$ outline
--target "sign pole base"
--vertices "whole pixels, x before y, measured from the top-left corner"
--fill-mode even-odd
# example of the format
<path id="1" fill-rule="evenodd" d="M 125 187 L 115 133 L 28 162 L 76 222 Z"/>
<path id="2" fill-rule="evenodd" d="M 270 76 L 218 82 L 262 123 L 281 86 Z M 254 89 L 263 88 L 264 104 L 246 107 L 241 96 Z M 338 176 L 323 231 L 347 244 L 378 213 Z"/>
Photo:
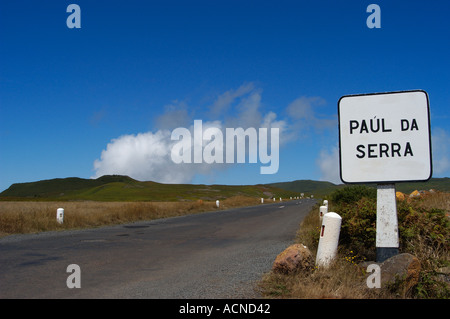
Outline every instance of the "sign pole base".
<path id="1" fill-rule="evenodd" d="M 384 261 L 389 258 L 399 254 L 399 249 L 394 247 L 377 247 L 376 250 L 376 262 L 379 263 L 383 262 Z"/>

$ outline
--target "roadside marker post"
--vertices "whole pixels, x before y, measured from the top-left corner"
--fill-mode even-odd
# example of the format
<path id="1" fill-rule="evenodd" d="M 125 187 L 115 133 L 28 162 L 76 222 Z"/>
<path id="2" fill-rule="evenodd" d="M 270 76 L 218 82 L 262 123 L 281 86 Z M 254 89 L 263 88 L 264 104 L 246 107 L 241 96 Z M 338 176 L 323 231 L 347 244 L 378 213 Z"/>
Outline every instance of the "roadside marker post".
<path id="1" fill-rule="evenodd" d="M 428 181 L 432 175 L 431 140 L 429 101 L 427 93 L 422 90 L 406 91 L 349 95 L 341 97 L 338 103 L 339 147 L 340 173 L 341 180 L 347 184 L 373 183 L 377 185 L 376 253 L 377 262 L 381 262 L 399 253 L 398 225 L 395 190 L 395 184 L 401 182 Z"/>
<path id="2" fill-rule="evenodd" d="M 338 244 L 339 238 L 342 219 L 339 215 L 334 212 L 329 212 L 323 216 L 318 247 L 316 258 L 316 265 L 320 267 L 327 267 L 335 257 L 337 253 Z"/>
<path id="3" fill-rule="evenodd" d="M 319 214 L 320 220 L 322 220 L 324 215 L 328 213 L 328 207 L 326 206 L 320 206 L 319 210 Z"/>
<path id="4" fill-rule="evenodd" d="M 56 217 L 57 221 L 59 224 L 63 224 L 64 216 L 64 209 L 62 208 L 58 208 L 57 211 Z"/>
<path id="5" fill-rule="evenodd" d="M 216 200 L 216 206 L 218 209 L 220 205 L 219 200 Z"/>

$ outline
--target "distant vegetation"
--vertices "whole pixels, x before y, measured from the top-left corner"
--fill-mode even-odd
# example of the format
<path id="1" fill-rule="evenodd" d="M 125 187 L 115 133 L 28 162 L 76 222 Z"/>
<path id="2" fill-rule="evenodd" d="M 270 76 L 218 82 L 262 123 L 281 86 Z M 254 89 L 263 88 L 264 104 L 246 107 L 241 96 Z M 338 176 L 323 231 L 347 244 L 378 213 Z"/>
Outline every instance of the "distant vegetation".
<path id="1" fill-rule="evenodd" d="M 334 184 L 330 182 L 321 181 L 305 180 L 295 180 L 297 181 L 274 183 L 268 184 L 268 185 L 295 192 L 310 194 L 314 194 L 316 197 L 328 194 L 340 186 Z"/>
<path id="2" fill-rule="evenodd" d="M 244 196 L 270 198 L 273 196 L 286 198 L 298 196 L 303 193 L 307 196 L 313 195 L 317 198 L 327 196 L 335 190 L 342 188 L 346 185 L 336 185 L 330 182 L 306 180 L 300 180 L 288 182 L 253 185 L 204 185 L 182 184 L 165 184 L 148 181 L 137 181 L 127 176 L 117 175 L 106 175 L 96 179 L 68 178 L 61 178 L 32 182 L 14 184 L 0 194 L 0 200 L 64 201 L 81 200 L 104 201 L 172 201 L 195 200 L 201 199 L 208 200 L 224 199 L 233 196 Z M 426 190 L 433 189 L 441 191 L 450 191 L 450 178 L 433 178 L 429 181 L 422 183 L 396 183 L 396 190 L 407 193 L 417 190 Z M 365 185 L 374 189 L 377 185 Z"/>
<path id="3" fill-rule="evenodd" d="M 337 185 L 329 182 L 323 181 L 301 180 L 296 181 L 268 184 L 268 185 L 277 187 L 295 192 L 311 193 L 318 197 L 326 196 L 338 189 L 344 188 L 347 185 L 341 184 Z M 427 190 L 432 189 L 444 192 L 450 192 L 450 178 L 432 178 L 426 182 L 404 182 L 395 184 L 396 190 L 408 194 L 416 190 Z M 365 187 L 376 188 L 376 184 L 366 184 Z"/>
<path id="4" fill-rule="evenodd" d="M 212 200 L 223 199 L 235 196 L 245 196 L 262 198 L 281 197 L 286 198 L 299 195 L 298 193 L 268 185 L 204 185 L 182 184 L 165 184 L 148 181 L 137 181 L 127 176 L 115 175 L 108 175 L 95 179 L 69 178 L 45 180 L 35 182 L 14 184 L 0 194 L 0 200 L 57 201 L 89 200 L 94 201 L 161 201 Z"/>

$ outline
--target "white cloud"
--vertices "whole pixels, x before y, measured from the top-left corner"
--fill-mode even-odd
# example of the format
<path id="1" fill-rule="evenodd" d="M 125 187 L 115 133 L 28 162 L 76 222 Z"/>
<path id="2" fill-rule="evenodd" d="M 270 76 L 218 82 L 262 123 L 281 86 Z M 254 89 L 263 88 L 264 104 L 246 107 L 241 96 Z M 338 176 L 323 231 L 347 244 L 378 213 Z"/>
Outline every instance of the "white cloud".
<path id="1" fill-rule="evenodd" d="M 328 181 L 337 184 L 341 184 L 342 182 L 340 178 L 339 169 L 339 152 L 338 147 L 334 146 L 329 149 L 323 149 L 320 153 L 318 158 L 316 162 L 320 170 L 321 175 L 320 176 L 320 180 L 324 181 Z"/>
<path id="2" fill-rule="evenodd" d="M 443 129 L 439 128 L 434 128 L 432 134 L 433 171 L 433 175 L 444 176 L 450 176 L 450 146 L 449 148 L 450 140 L 450 136 L 448 132 Z"/>
<path id="3" fill-rule="evenodd" d="M 126 175 L 139 180 L 148 180 L 166 183 L 190 183 L 197 174 L 208 175 L 212 174 L 217 170 L 227 169 L 232 164 L 218 163 L 207 164 L 213 160 L 210 152 L 208 159 L 203 159 L 203 163 L 185 163 L 175 164 L 171 157 L 171 150 L 178 141 L 171 140 L 171 130 L 180 127 L 186 127 L 190 132 L 193 140 L 194 135 L 193 125 L 195 119 L 201 119 L 203 123 L 203 132 L 210 127 L 215 127 L 221 129 L 225 139 L 225 128 L 265 128 L 279 128 L 279 145 L 283 145 L 295 139 L 298 135 L 299 129 L 304 130 L 310 127 L 317 129 L 321 120 L 312 106 L 326 103 L 320 98 L 313 98 L 303 97 L 296 100 L 287 107 L 287 112 L 292 117 L 287 119 L 277 119 L 277 114 L 270 111 L 265 113 L 261 110 L 262 90 L 251 83 L 247 83 L 235 90 L 231 90 L 219 95 L 210 107 L 207 115 L 214 116 L 214 119 L 209 121 L 198 117 L 193 119 L 196 109 L 183 102 L 175 101 L 164 108 L 164 113 L 156 119 L 155 125 L 158 129 L 154 132 L 139 133 L 134 135 L 125 135 L 111 140 L 101 154 L 101 158 L 94 161 L 95 178 L 103 175 L 112 174 Z M 301 126 L 297 125 L 299 120 L 303 121 Z M 203 147 L 210 142 L 204 141 Z M 191 144 L 195 148 L 194 139 Z M 246 151 L 248 156 L 248 147 Z"/>
<path id="4" fill-rule="evenodd" d="M 213 117 L 221 116 L 229 111 L 235 101 L 240 98 L 247 95 L 255 90 L 255 85 L 251 82 L 242 85 L 236 90 L 229 90 L 224 93 L 219 95 L 210 108 L 210 112 Z"/>
<path id="5" fill-rule="evenodd" d="M 287 111 L 290 116 L 296 119 L 302 119 L 310 121 L 315 119 L 315 113 L 313 109 L 313 104 L 319 105 L 323 105 L 325 102 L 323 98 L 317 97 L 307 97 L 303 96 L 298 98 L 289 104 L 287 108 Z"/>
<path id="6" fill-rule="evenodd" d="M 170 150 L 174 142 L 170 140 L 170 132 L 167 130 L 160 130 L 155 133 L 150 132 L 133 135 L 125 135 L 112 140 L 102 152 L 100 160 L 95 160 L 94 165 L 95 173 L 95 177 L 112 174 L 126 175 L 139 180 L 151 180 L 166 183 L 177 183 L 188 182 L 193 176 L 194 172 L 187 170 L 182 165 L 178 165 L 172 162 L 170 158 Z"/>
<path id="7" fill-rule="evenodd" d="M 312 138 L 310 136 L 320 134 L 325 130 L 335 129 L 337 126 L 337 116 L 334 114 L 331 115 L 326 113 L 322 114 L 320 111 L 322 106 L 326 105 L 326 101 L 320 97 L 315 97 L 301 96 L 293 101 L 287 106 L 286 111 L 291 120 L 289 140 Z"/>
<path id="8" fill-rule="evenodd" d="M 165 106 L 164 109 L 164 113 L 156 118 L 155 125 L 156 123 L 157 128 L 162 129 L 173 129 L 177 127 L 185 127 L 191 125 L 190 116 L 188 110 L 188 105 L 183 101 L 173 101 L 172 103 Z"/>

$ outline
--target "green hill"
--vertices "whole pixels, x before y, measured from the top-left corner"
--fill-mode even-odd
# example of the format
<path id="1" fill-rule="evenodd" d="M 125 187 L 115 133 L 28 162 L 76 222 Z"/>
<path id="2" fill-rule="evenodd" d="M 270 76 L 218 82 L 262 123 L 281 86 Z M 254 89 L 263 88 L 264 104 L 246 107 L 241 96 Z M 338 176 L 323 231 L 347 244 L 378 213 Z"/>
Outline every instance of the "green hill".
<path id="1" fill-rule="evenodd" d="M 396 184 L 396 190 L 399 191 L 406 193 L 410 193 L 415 190 L 428 190 L 433 189 L 439 191 L 445 192 L 449 192 L 450 190 L 450 178 L 431 178 L 429 181 L 425 182 L 420 182 L 408 183 L 410 182 L 400 183 Z"/>
<path id="2" fill-rule="evenodd" d="M 347 185 L 341 184 L 337 185 L 332 183 L 323 181 L 301 180 L 296 180 L 296 181 L 276 183 L 268 184 L 268 185 L 299 193 L 313 194 L 317 197 L 328 195 L 333 191 Z M 446 192 L 450 192 L 450 178 L 432 178 L 426 182 L 408 182 L 396 183 L 396 190 L 403 192 L 408 194 L 415 190 L 426 190 L 433 189 L 439 191 Z M 368 186 L 376 188 L 376 184 L 365 184 Z"/>
<path id="3" fill-rule="evenodd" d="M 306 197 L 312 194 L 318 196 L 322 196 L 327 194 L 331 192 L 340 186 L 334 184 L 330 182 L 323 181 L 303 180 L 295 180 L 297 181 L 275 183 L 267 184 L 271 186 L 276 187 L 298 193 L 304 193 Z"/>
<path id="4" fill-rule="evenodd" d="M 85 179 L 73 177 L 52 179 L 26 183 L 20 183 L 14 184 L 0 194 L 0 200 L 72 201 L 77 200 L 108 201 L 172 201 L 195 200 L 201 199 L 206 200 L 222 199 L 238 195 L 269 198 L 273 196 L 287 198 L 297 196 L 303 193 L 307 196 L 313 194 L 316 198 L 320 198 L 345 185 L 336 185 L 330 182 L 306 180 L 299 180 L 288 182 L 275 183 L 260 185 L 244 185 L 240 186 L 222 185 L 165 184 L 148 181 L 137 181 L 127 176 L 115 175 L 107 175 L 96 179 Z M 432 178 L 429 182 L 406 183 L 396 183 L 396 189 L 405 193 L 409 193 L 415 190 L 426 190 L 433 189 L 446 192 L 450 191 L 450 178 Z M 369 185 L 375 187 L 377 185 Z"/>
<path id="5" fill-rule="evenodd" d="M 270 198 L 274 195 L 283 198 L 299 195 L 291 191 L 268 185 L 247 185 L 241 186 L 219 185 L 168 184 L 159 183 L 148 181 L 137 181 L 127 176 L 115 175 L 107 175 L 96 179 L 68 178 L 61 178 L 25 183 L 14 184 L 0 194 L 0 200 L 33 200 L 56 201 L 81 200 L 104 201 L 171 201 L 194 200 L 211 200 L 222 199 L 238 195 L 256 197 Z"/>

